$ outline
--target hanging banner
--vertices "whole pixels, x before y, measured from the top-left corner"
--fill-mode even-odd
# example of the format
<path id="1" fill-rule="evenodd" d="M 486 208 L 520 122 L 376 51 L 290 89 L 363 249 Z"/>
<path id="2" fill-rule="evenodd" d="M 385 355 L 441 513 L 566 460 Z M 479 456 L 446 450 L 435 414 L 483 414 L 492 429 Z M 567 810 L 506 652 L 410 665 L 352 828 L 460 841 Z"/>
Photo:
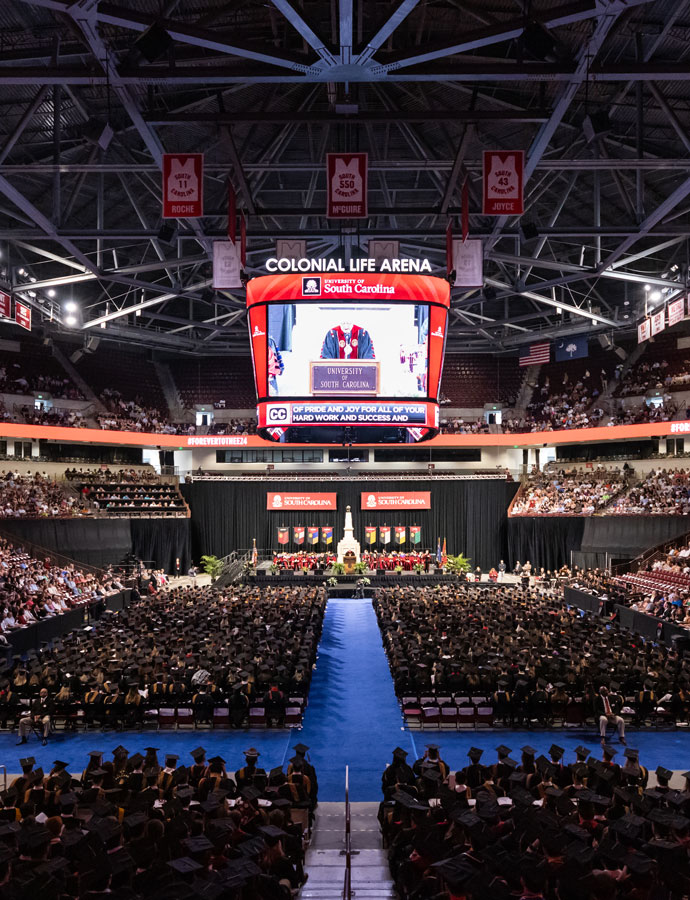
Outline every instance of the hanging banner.
<path id="1" fill-rule="evenodd" d="M 453 268 L 455 272 L 455 286 L 466 287 L 483 287 L 483 242 L 478 239 L 469 239 L 464 241 L 458 240 L 453 240 Z"/>
<path id="2" fill-rule="evenodd" d="M 361 492 L 361 509 L 373 510 L 382 509 L 409 509 L 413 508 L 424 509 L 431 509 L 430 492 L 384 493 Z"/>
<path id="3" fill-rule="evenodd" d="M 380 538 L 380 542 L 385 545 L 390 544 L 391 534 L 391 530 L 389 526 L 381 526 L 379 529 Z"/>
<path id="4" fill-rule="evenodd" d="M 483 151 L 483 214 L 500 216 L 505 215 L 520 215 L 524 212 L 523 189 L 524 155 L 523 151 L 500 152 L 496 151 Z"/>
<path id="5" fill-rule="evenodd" d="M 414 545 L 420 544 L 421 540 L 421 527 L 414 525 L 409 527 L 410 542 Z"/>
<path id="6" fill-rule="evenodd" d="M 213 241 L 213 287 L 219 290 L 241 288 L 242 284 L 240 259 L 236 244 L 230 241 Z"/>
<path id="7" fill-rule="evenodd" d="M 289 540 L 289 527 L 278 527 L 277 532 L 278 545 L 284 545 L 288 544 Z"/>
<path id="8" fill-rule="evenodd" d="M 327 217 L 343 219 L 358 218 L 367 218 L 367 205 L 368 153 L 327 153 Z"/>
<path id="9" fill-rule="evenodd" d="M 376 526 L 365 526 L 365 543 L 369 545 L 373 545 L 376 541 L 376 536 L 377 530 Z"/>
<path id="10" fill-rule="evenodd" d="M 684 318 L 685 312 L 685 303 L 684 298 L 679 298 L 673 301 L 668 304 L 668 326 L 670 327 L 676 324 Z"/>
<path id="11" fill-rule="evenodd" d="M 295 510 L 324 509 L 336 510 L 337 506 L 337 493 L 315 493 L 311 494 L 301 493 L 285 493 L 267 492 L 267 510 L 278 510 L 291 509 Z"/>
<path id="12" fill-rule="evenodd" d="M 17 324 L 18 324 L 23 328 L 29 331 L 31 330 L 32 316 L 31 308 L 17 300 L 15 300 L 15 313 L 14 317 Z"/>
<path id="13" fill-rule="evenodd" d="M 395 540 L 396 544 L 400 545 L 406 542 L 406 526 L 395 526 Z"/>
<path id="14" fill-rule="evenodd" d="M 665 329 L 666 323 L 665 308 L 662 309 L 654 313 L 651 317 L 651 334 L 656 335 Z"/>
<path id="15" fill-rule="evenodd" d="M 638 325 L 638 344 L 643 342 L 649 339 L 651 335 L 651 323 L 649 318 L 647 318 Z"/>
<path id="16" fill-rule="evenodd" d="M 11 296 L 4 292 L 0 291 L 0 316 L 8 318 L 12 317 L 11 316 Z"/>
<path id="17" fill-rule="evenodd" d="M 304 526 L 295 526 L 293 530 L 293 537 L 295 544 L 300 545 L 304 544 L 305 534 L 305 530 Z"/>
<path id="18" fill-rule="evenodd" d="M 204 156 L 201 152 L 190 154 L 163 154 L 162 176 L 163 180 L 163 218 L 197 218 L 203 216 L 203 166 Z"/>
<path id="19" fill-rule="evenodd" d="M 332 526 L 322 526 L 321 530 L 322 540 L 324 544 L 328 545 L 332 544 L 333 540 L 333 530 Z"/>
<path id="20" fill-rule="evenodd" d="M 307 543 L 311 545 L 317 544 L 319 540 L 319 527 L 307 527 Z"/>

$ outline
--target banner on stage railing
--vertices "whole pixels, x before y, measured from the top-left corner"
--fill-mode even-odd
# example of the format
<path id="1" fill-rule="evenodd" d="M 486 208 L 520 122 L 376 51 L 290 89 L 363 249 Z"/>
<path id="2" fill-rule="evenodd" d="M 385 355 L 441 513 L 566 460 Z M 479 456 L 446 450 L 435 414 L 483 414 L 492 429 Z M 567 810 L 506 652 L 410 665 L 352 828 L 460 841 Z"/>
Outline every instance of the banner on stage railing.
<path id="1" fill-rule="evenodd" d="M 373 545 L 376 541 L 376 536 L 377 530 L 376 526 L 365 526 L 365 543 L 369 545 Z"/>
<path id="2" fill-rule="evenodd" d="M 162 174 L 163 180 L 163 218 L 197 218 L 203 216 L 203 153 L 175 154 L 176 153 L 163 154 Z"/>
<path id="3" fill-rule="evenodd" d="M 669 328 L 682 320 L 685 315 L 685 299 L 681 297 L 669 303 L 667 308 L 668 314 L 668 322 Z"/>
<path id="4" fill-rule="evenodd" d="M 327 217 L 344 219 L 355 218 L 367 218 L 367 203 L 368 153 L 327 153 Z"/>
<path id="5" fill-rule="evenodd" d="M 406 542 L 406 526 L 395 526 L 395 542 L 400 545 Z"/>
<path id="6" fill-rule="evenodd" d="M 414 525 L 409 527 L 410 542 L 414 545 L 418 545 L 421 541 L 421 527 Z"/>
<path id="7" fill-rule="evenodd" d="M 277 530 L 277 537 L 279 545 L 287 545 L 289 541 L 289 527 L 279 527 Z"/>
<path id="8" fill-rule="evenodd" d="M 332 510 L 337 509 L 337 493 L 287 493 L 267 492 L 267 510 L 313 510 L 317 509 Z"/>
<path id="9" fill-rule="evenodd" d="M 322 526 L 321 531 L 322 541 L 327 545 L 332 544 L 333 540 L 333 530 L 332 526 Z"/>
<path id="10" fill-rule="evenodd" d="M 305 530 L 304 526 L 294 526 L 293 532 L 294 542 L 299 545 L 301 545 L 304 543 L 305 535 Z"/>
<path id="11" fill-rule="evenodd" d="M 382 526 L 379 528 L 380 542 L 385 545 L 390 544 L 391 534 L 391 530 L 389 526 Z"/>
<path id="12" fill-rule="evenodd" d="M 319 527 L 307 527 L 307 543 L 311 545 L 317 544 L 319 540 Z"/>
<path id="13" fill-rule="evenodd" d="M 500 216 L 505 215 L 522 215 L 524 211 L 523 189 L 524 151 L 501 152 L 497 151 L 483 151 L 483 214 Z"/>

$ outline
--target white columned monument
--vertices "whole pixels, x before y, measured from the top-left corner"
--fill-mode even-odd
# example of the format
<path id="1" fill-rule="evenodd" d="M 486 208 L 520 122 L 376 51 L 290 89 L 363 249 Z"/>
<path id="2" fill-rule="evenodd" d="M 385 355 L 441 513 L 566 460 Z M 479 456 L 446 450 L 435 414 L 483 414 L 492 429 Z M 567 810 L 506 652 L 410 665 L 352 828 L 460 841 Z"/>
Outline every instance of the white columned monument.
<path id="1" fill-rule="evenodd" d="M 351 507 L 347 505 L 345 514 L 344 535 L 343 539 L 338 542 L 337 549 L 337 561 L 343 564 L 345 554 L 351 552 L 355 554 L 356 560 L 358 563 L 361 557 L 360 544 L 354 537 L 354 529 L 352 519 Z"/>

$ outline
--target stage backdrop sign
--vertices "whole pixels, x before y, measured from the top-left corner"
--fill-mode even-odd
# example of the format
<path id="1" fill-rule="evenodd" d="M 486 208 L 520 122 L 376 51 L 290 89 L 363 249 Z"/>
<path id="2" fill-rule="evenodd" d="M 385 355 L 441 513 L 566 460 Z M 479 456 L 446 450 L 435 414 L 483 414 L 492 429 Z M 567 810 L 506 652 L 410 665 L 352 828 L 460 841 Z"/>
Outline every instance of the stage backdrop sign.
<path id="1" fill-rule="evenodd" d="M 267 492 L 267 510 L 274 510 L 333 510 L 337 509 L 337 493 L 285 493 Z"/>
<path id="2" fill-rule="evenodd" d="M 402 510 L 407 509 L 431 509 L 430 492 L 381 493 L 361 492 L 361 509 L 371 510 L 388 509 Z"/>
<path id="3" fill-rule="evenodd" d="M 327 153 L 327 217 L 345 219 L 367 217 L 367 197 L 368 153 Z"/>
<path id="4" fill-rule="evenodd" d="M 523 189 L 524 151 L 501 152 L 497 151 L 483 151 L 483 215 L 520 215 L 524 212 Z"/>
<path id="5" fill-rule="evenodd" d="M 193 153 L 189 154 L 163 154 L 163 218 L 197 218 L 203 216 L 203 161 L 204 157 L 202 153 Z"/>

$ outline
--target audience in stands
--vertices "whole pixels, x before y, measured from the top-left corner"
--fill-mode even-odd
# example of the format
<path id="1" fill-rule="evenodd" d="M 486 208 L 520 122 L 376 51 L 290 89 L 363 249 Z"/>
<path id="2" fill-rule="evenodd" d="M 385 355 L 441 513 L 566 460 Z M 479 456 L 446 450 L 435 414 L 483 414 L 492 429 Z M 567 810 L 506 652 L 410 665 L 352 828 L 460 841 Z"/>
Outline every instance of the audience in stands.
<path id="1" fill-rule="evenodd" d="M 510 514 L 514 516 L 573 515 L 592 515 L 606 506 L 626 488 L 626 472 L 616 468 L 610 469 L 599 466 L 595 469 L 574 469 L 570 471 L 547 468 L 542 472 L 534 471 L 530 474 L 528 482 L 517 495 Z"/>
<path id="2" fill-rule="evenodd" d="M 22 773 L 3 795 L 2 817 L 5 824 L 0 865 L 0 890 L 6 898 L 57 897 L 69 900 L 176 898 L 191 897 L 269 900 L 289 900 L 305 880 L 304 849 L 318 788 L 316 774 L 306 754 L 308 748 L 298 743 L 287 769 L 275 758 L 275 768 L 266 765 L 259 750 L 248 747 L 242 765 L 233 773 L 219 755 L 208 758 L 202 746 L 180 761 L 177 754 L 148 749 L 134 753 L 119 745 L 112 753 L 112 759 L 93 751 L 78 782 L 66 763 L 58 760 L 47 774 L 36 768 L 32 757 L 21 759 Z"/>
<path id="3" fill-rule="evenodd" d="M 65 479 L 69 481 L 78 481 L 84 484 L 120 483 L 155 483 L 159 482 L 159 477 L 153 469 L 136 469 L 132 468 L 111 470 L 108 466 L 103 466 L 96 469 L 73 469 L 67 468 L 64 473 Z"/>
<path id="4" fill-rule="evenodd" d="M 176 485 L 150 482 L 143 484 L 99 481 L 80 485 L 80 491 L 85 503 L 96 510 L 103 511 L 110 515 L 119 514 L 130 515 L 137 512 L 150 512 L 156 516 L 167 515 L 185 515 L 187 507 Z"/>
<path id="5" fill-rule="evenodd" d="M 88 427 L 88 422 L 84 418 L 82 412 L 78 410 L 62 408 L 52 408 L 48 410 L 31 409 L 26 405 L 20 410 L 26 424 L 50 426 L 71 427 L 79 428 Z"/>
<path id="6" fill-rule="evenodd" d="M 627 493 L 615 500 L 607 511 L 607 515 L 690 515 L 690 470 L 660 468 L 650 472 L 637 484 L 633 485 Z"/>
<path id="7" fill-rule="evenodd" d="M 613 413 L 606 424 L 610 426 L 670 421 L 674 419 L 679 409 L 668 394 L 666 395 L 662 406 L 656 407 L 643 403 L 636 407 L 629 406 L 625 407 L 621 404 L 619 410 Z"/>
<path id="8" fill-rule="evenodd" d="M 17 471 L 4 471 L 0 472 L 0 518 L 20 518 L 65 517 L 83 514 L 83 505 L 76 496 L 67 496 L 58 483 L 45 474 L 28 472 L 22 475 Z"/>
<path id="9" fill-rule="evenodd" d="M 167 420 L 159 410 L 145 407 L 143 398 L 139 397 L 129 401 L 123 400 L 118 390 L 106 389 L 101 394 L 100 399 L 109 411 L 107 415 L 100 414 L 96 417 L 100 428 L 104 430 L 130 430 L 150 433 L 185 434 L 196 434 L 196 426 L 189 424 L 175 424 Z"/>
<path id="10" fill-rule="evenodd" d="M 138 599 L 126 610 L 105 614 L 90 633 L 69 634 L 45 650 L 27 666 L 18 660 L 0 688 L 15 691 L 15 701 L 34 696 L 43 687 L 73 725 L 80 710 L 88 724 L 136 725 L 146 721 L 147 711 L 167 707 L 192 709 L 198 721 L 212 722 L 214 708 L 229 707 L 232 724 L 238 727 L 245 723 L 252 705 L 260 704 L 281 725 L 288 698 L 307 697 L 326 604 L 323 587 L 278 587 L 187 588 L 154 591 L 145 599 Z M 0 701 L 0 719 L 7 713 Z"/>
<path id="11" fill-rule="evenodd" d="M 679 899 L 690 891 L 690 863 L 687 850 L 690 831 L 690 776 L 680 791 L 668 787 L 673 773 L 661 765 L 656 769 L 656 787 L 650 787 L 649 773 L 637 750 L 627 749 L 619 765 L 614 759 L 617 750 L 605 744 L 600 760 L 586 747 L 577 747 L 574 760 L 566 761 L 564 749 L 553 743 L 546 758 L 527 745 L 515 752 L 501 744 L 494 762 L 482 758 L 485 751 L 471 747 L 453 775 L 438 746 L 430 743 L 422 756 L 409 766 L 406 751 L 397 747 L 382 777 L 383 800 L 379 815 L 393 879 L 400 897 L 428 900 L 460 897 L 464 900 L 621 900 Z"/>
<path id="12" fill-rule="evenodd" d="M 60 399 L 83 400 L 84 398 L 80 391 L 73 385 L 67 374 L 61 375 L 52 375 L 31 372 L 18 361 L 0 364 L 0 393 L 21 394 L 30 394 L 36 392 L 44 392 Z"/>
<path id="13" fill-rule="evenodd" d="M 208 429 L 207 433 L 215 435 L 234 434 L 255 434 L 257 429 L 257 421 L 253 418 L 244 418 L 240 419 L 232 419 L 228 422 L 214 421 Z"/>

